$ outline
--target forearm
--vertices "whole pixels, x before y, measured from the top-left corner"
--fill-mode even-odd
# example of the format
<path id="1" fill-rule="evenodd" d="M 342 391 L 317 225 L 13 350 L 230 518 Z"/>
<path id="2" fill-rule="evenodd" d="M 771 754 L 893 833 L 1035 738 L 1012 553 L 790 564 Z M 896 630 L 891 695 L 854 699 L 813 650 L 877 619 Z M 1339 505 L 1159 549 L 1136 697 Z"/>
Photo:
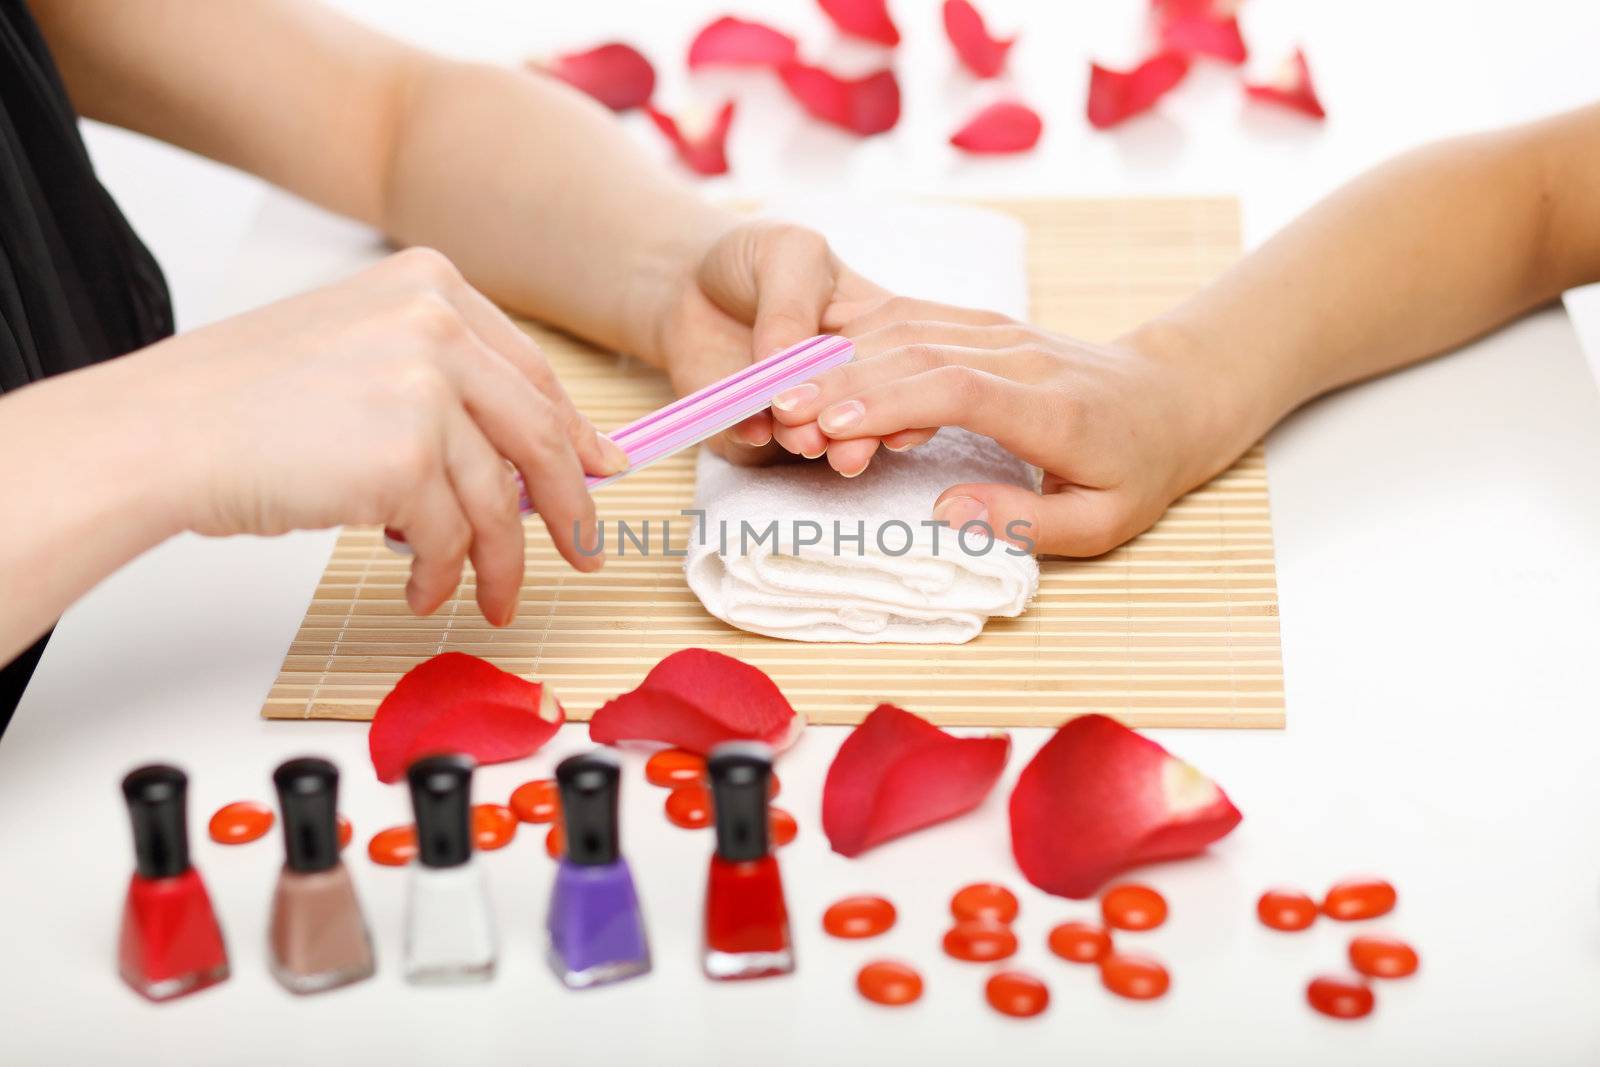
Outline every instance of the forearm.
<path id="1" fill-rule="evenodd" d="M 112 364 L 70 374 L 0 397 L 0 454 L 9 458 L 0 468 L 0 501 L 4 501 L 5 519 L 0 526 L 0 588 L 4 589 L 5 610 L 0 616 L 0 662 L 8 661 L 53 624 L 68 605 L 117 568 L 179 530 L 163 488 L 177 477 L 172 457 L 160 455 L 161 428 L 132 426 L 135 402 L 127 397 Z"/>
<path id="2" fill-rule="evenodd" d="M 1447 142 L 1412 152 L 1363 176 L 1310 210 L 1198 296 L 1134 334 L 1136 343 L 1190 351 L 1220 376 L 1245 384 L 1229 417 L 1256 434 L 1315 395 L 1445 351 L 1578 284 L 1600 277 L 1600 208 L 1592 191 L 1600 165 L 1600 109 L 1592 108 L 1526 127 Z"/>
<path id="3" fill-rule="evenodd" d="M 672 283 L 687 273 L 731 220 L 642 153 L 603 107 L 559 83 L 510 70 L 430 61 L 417 67 L 407 85 L 379 224 L 398 241 L 435 246 L 451 257 L 473 283 L 506 307 L 564 327 L 601 344 L 660 361 L 659 346 L 648 330 L 656 317 L 648 311 Z"/>

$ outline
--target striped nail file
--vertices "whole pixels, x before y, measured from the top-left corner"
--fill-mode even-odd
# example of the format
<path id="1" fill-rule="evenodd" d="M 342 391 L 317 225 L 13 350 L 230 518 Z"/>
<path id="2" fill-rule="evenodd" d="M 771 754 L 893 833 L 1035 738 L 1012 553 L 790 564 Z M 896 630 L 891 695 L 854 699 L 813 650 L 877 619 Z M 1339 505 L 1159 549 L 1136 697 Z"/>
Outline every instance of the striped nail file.
<path id="1" fill-rule="evenodd" d="M 770 406 L 773 396 L 853 359 L 854 346 L 847 338 L 820 335 L 801 342 L 614 431 L 609 436 L 630 458 L 629 468 L 612 476 L 587 476 L 587 486 L 591 491 L 634 473 L 724 431 Z M 409 552 L 399 532 L 385 528 L 385 540 L 394 551 Z M 534 509 L 524 488 L 519 501 L 524 516 Z"/>

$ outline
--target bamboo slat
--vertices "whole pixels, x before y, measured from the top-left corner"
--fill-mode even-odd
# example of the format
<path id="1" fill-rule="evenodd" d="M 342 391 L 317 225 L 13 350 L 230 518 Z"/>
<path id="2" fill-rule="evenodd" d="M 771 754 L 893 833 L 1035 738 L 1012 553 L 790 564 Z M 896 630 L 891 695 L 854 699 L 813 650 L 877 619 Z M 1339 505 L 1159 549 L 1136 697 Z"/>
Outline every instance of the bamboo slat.
<path id="1" fill-rule="evenodd" d="M 1273 544 L 1263 450 L 1259 445 L 1229 470 L 1182 499 L 1150 532 L 1097 560 L 1045 560 L 1039 596 L 1024 617 L 992 622 L 979 638 L 963 646 L 799 644 L 736 631 L 706 614 L 687 588 L 678 559 L 611 551 L 601 574 L 580 576 L 559 560 L 539 522 L 527 524 L 529 563 L 517 623 L 501 631 L 487 625 L 473 608 L 471 574 L 455 597 L 432 619 L 414 619 L 403 600 L 408 562 L 386 550 L 376 529 L 344 529 L 261 714 L 268 718 L 366 719 L 404 670 L 440 650 L 465 651 L 553 685 L 572 718 L 585 719 L 599 703 L 633 686 L 662 656 L 691 644 L 722 651 L 761 666 L 814 723 L 854 723 L 880 701 L 891 701 L 950 725 L 1054 725 L 1075 714 L 1101 710 L 1136 726 L 1282 727 L 1284 711 Z M 1058 200 L 990 202 L 1028 225 L 1031 305 L 1037 323 L 1079 336 L 1107 339 L 1187 296 L 1225 268 L 1238 253 L 1238 211 L 1232 199 Z M 596 352 L 564 335 L 530 324 L 577 405 L 602 426 L 620 426 L 671 399 L 655 371 Z M 678 512 L 692 503 L 694 459 L 687 452 L 607 488 L 595 498 L 605 523 L 673 520 L 678 549 L 691 526 Z"/>

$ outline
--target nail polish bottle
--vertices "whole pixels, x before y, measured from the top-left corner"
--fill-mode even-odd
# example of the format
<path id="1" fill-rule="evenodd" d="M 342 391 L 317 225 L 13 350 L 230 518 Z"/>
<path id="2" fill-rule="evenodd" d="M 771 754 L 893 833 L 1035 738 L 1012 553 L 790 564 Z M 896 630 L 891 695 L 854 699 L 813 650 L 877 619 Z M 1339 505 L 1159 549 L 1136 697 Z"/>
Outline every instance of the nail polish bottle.
<path id="1" fill-rule="evenodd" d="M 715 824 L 716 848 L 710 862 L 705 910 L 703 969 L 707 977 L 718 980 L 752 978 L 790 973 L 795 966 L 788 916 L 778 864 L 769 847 L 768 799 L 771 773 L 771 749 L 756 742 L 730 742 L 713 748 L 707 762 Z"/>
<path id="2" fill-rule="evenodd" d="M 414 811 L 418 849 L 417 862 L 412 865 L 408 892 L 405 943 L 405 976 L 414 984 L 445 984 L 492 979 L 496 964 L 496 939 L 482 866 L 474 859 L 470 809 L 473 760 L 463 755 L 438 755 L 414 761 L 407 772 Z"/>
<path id="3" fill-rule="evenodd" d="M 559 864 L 548 916 L 548 962 L 566 987 L 577 989 L 614 982 L 646 973 L 652 968 L 649 949 L 631 870 L 619 850 L 618 819 L 619 763 L 603 750 L 567 758 L 554 771 L 560 796 L 566 851 Z"/>
<path id="4" fill-rule="evenodd" d="M 338 771 L 331 762 L 315 758 L 300 758 L 283 763 L 273 775 L 279 798 L 286 855 L 273 900 L 269 942 L 272 973 L 285 988 L 296 994 L 318 993 L 371 977 L 375 969 L 373 950 L 351 877 L 341 860 L 336 822 Z"/>
<path id="5" fill-rule="evenodd" d="M 119 972 L 126 983 L 149 1000 L 163 1001 L 191 993 L 227 979 L 230 971 L 224 940 L 203 881 L 189 860 L 186 818 L 186 774 L 166 764 L 139 767 L 125 777 L 121 786 L 132 822 L 136 867 L 128 887 L 119 940 Z"/>

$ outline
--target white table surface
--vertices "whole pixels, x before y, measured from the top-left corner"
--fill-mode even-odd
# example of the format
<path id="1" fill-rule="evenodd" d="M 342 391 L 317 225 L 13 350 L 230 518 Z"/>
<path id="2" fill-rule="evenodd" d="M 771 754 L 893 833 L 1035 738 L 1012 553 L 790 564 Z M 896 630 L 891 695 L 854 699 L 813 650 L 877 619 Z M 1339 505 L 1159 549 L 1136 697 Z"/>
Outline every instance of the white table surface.
<path id="1" fill-rule="evenodd" d="M 307 603 L 333 535 L 172 541 L 118 572 L 67 614 L 0 750 L 0 1062 L 526 1062 L 581 1055 L 591 1062 L 814 1062 L 917 1057 L 922 1062 L 1373 1062 L 1591 1063 L 1600 1058 L 1599 734 L 1593 677 L 1600 612 L 1600 402 L 1568 316 L 1552 309 L 1450 357 L 1324 400 L 1290 419 L 1268 446 L 1290 726 L 1281 733 L 1159 731 L 1159 739 L 1217 777 L 1247 816 L 1210 857 L 1145 871 L 1174 905 L 1167 927 L 1123 940 L 1160 954 L 1174 970 L 1174 991 L 1156 1004 L 1124 1003 L 1042 949 L 1048 926 L 1093 909 L 1033 892 L 1014 871 L 1002 833 L 1008 784 L 1046 734 L 1021 730 L 1008 777 L 974 816 L 847 862 L 829 852 L 816 824 L 821 777 L 843 731 L 814 729 L 784 761 L 785 800 L 802 821 L 802 837 L 783 852 L 802 968 L 795 978 L 731 988 L 704 984 L 693 963 L 705 840 L 665 826 L 632 758 L 624 817 L 658 956 L 651 979 L 583 995 L 563 994 L 539 962 L 538 936 L 550 870 L 536 831 L 487 858 L 505 945 L 501 976 L 488 989 L 412 991 L 396 964 L 404 874 L 352 858 L 381 954 L 376 980 L 323 998 L 291 999 L 266 979 L 262 930 L 279 851 L 271 840 L 228 853 L 203 838 L 204 817 L 228 799 L 269 796 L 269 770 L 288 754 L 322 751 L 344 764 L 358 841 L 406 816 L 402 795 L 366 775 L 363 726 L 261 722 L 255 714 Z M 947 193 L 1240 192 L 1252 241 L 1334 183 L 1389 152 L 1434 136 L 1565 107 L 1593 93 L 1594 6 L 1537 1 L 1516 5 L 1255 3 L 1245 25 L 1265 55 L 1304 39 L 1333 118 L 1321 130 L 1239 109 L 1225 75 L 1211 70 L 1154 116 L 1107 137 L 1081 124 L 1082 57 L 1128 58 L 1136 5 L 984 4 L 999 26 L 1022 25 L 1015 87 L 1043 108 L 1051 133 L 1035 157 L 989 164 L 951 158 L 939 147 L 956 98 L 986 96 L 950 74 L 929 7 L 902 1 L 908 116 L 893 137 L 859 146 L 804 126 L 756 89 L 734 143 L 735 176 L 711 191 L 766 196 L 801 184 Z M 107 180 L 168 266 L 186 325 L 229 313 L 261 295 L 218 283 L 226 277 L 292 277 L 313 285 L 366 254 L 368 236 L 269 201 L 263 225 L 257 185 L 116 132 L 90 134 Z M 130 857 L 116 779 L 129 765 L 157 756 L 191 766 L 193 845 L 228 932 L 236 978 L 188 1000 L 153 1009 L 119 986 L 112 963 L 116 918 Z M 1381 987 L 1375 1016 L 1352 1026 L 1317 1017 L 1301 999 L 1311 974 L 1340 967 L 1351 927 L 1323 922 L 1304 935 L 1271 934 L 1253 920 L 1254 895 L 1279 881 L 1318 891 L 1336 876 L 1366 869 L 1389 875 L 1401 889 L 1400 909 L 1375 925 L 1412 939 L 1424 957 L 1417 979 Z M 713 5 L 366 2 L 343 5 L 456 53 L 502 58 L 620 35 L 672 56 Z M 1006 1021 L 982 1005 L 983 967 L 943 960 L 936 948 L 949 891 L 979 876 L 1005 880 L 1023 895 L 1021 964 L 1048 978 L 1055 1002 L 1040 1020 Z M 903 919 L 881 943 L 830 943 L 816 925 L 828 901 L 856 889 L 888 893 Z M 873 1009 L 852 991 L 855 966 L 882 954 L 917 962 L 929 983 L 923 1002 L 901 1013 Z M 493 798 L 585 743 L 571 728 L 531 763 L 483 770 L 480 795 Z M 798 28 L 818 29 L 808 9 L 751 2 Z M 668 102 L 689 98 L 684 77 L 662 63 Z M 1582 298 L 1569 300 L 1586 335 L 1593 321 Z"/>

